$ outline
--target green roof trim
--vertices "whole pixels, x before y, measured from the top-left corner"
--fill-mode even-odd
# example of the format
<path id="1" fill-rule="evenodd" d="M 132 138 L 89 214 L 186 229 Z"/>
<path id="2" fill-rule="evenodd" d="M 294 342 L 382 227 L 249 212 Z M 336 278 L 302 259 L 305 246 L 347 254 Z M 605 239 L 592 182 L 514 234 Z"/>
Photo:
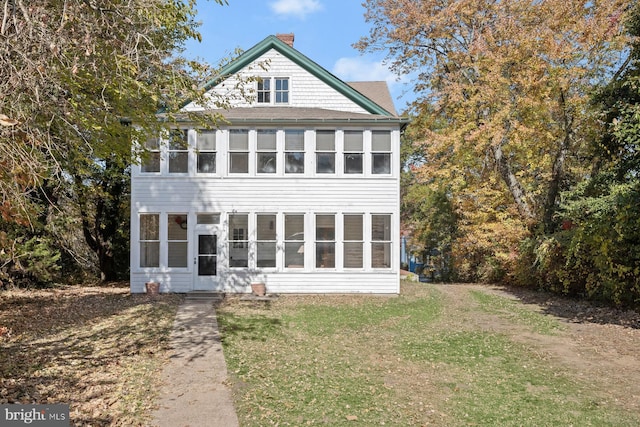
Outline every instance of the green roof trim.
<path id="1" fill-rule="evenodd" d="M 370 113 L 388 116 L 395 116 L 393 114 L 374 102 L 310 59 L 279 39 L 275 35 L 270 35 L 259 43 L 241 54 L 238 58 L 223 66 L 219 72 L 217 77 L 207 82 L 204 87 L 205 90 L 210 90 L 226 79 L 226 77 L 235 74 L 250 64 L 271 49 L 274 49 L 290 60 L 294 62 L 301 67 Z"/>

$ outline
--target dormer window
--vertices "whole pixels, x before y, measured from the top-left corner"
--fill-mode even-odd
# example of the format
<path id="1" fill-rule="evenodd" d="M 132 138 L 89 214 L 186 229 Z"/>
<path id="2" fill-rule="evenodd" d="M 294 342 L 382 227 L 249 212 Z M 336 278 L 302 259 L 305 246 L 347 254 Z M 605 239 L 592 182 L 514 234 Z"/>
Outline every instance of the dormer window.
<path id="1" fill-rule="evenodd" d="M 258 81 L 257 94 L 257 102 L 260 104 L 289 104 L 289 78 L 277 77 L 275 78 L 263 78 Z"/>

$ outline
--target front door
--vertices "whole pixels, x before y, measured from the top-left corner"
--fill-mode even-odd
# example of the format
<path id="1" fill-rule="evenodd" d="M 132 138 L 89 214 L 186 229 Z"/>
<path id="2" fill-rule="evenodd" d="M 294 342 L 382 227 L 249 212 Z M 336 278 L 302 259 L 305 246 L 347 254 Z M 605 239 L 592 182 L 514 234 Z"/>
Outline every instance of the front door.
<path id="1" fill-rule="evenodd" d="M 218 241 L 217 234 L 213 232 L 197 233 L 197 253 L 194 261 L 195 265 L 195 277 L 194 290 L 202 290 L 213 291 L 218 289 Z"/>

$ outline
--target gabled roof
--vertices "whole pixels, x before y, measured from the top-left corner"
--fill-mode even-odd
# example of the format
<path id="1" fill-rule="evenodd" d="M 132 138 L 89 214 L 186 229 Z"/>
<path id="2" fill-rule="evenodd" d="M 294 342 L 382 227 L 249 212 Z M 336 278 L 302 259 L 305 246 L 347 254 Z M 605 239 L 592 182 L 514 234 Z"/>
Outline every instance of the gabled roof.
<path id="1" fill-rule="evenodd" d="M 270 35 L 259 43 L 243 53 L 236 59 L 224 66 L 216 77 L 205 84 L 205 90 L 209 90 L 223 81 L 228 76 L 235 74 L 272 49 L 278 52 L 361 107 L 368 112 L 372 114 L 388 116 L 397 116 L 392 102 L 386 102 L 384 106 L 364 95 L 362 91 L 357 89 L 359 84 L 362 90 L 364 82 L 353 85 L 349 85 L 292 47 L 282 41 L 274 35 Z M 368 88 L 372 89 L 372 84 L 385 82 L 369 82 Z"/>

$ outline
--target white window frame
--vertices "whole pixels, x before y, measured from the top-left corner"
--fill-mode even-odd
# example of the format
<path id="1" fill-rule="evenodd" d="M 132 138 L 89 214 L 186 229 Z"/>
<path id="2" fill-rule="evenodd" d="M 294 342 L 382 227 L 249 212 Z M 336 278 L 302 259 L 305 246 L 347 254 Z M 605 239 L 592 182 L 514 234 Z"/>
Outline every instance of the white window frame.
<path id="1" fill-rule="evenodd" d="M 256 87 L 256 103 L 259 105 L 289 105 L 291 102 L 291 78 L 286 76 L 277 76 L 273 77 L 259 77 L 255 87 Z M 286 82 L 286 89 L 278 88 L 278 86 L 282 84 L 282 82 Z M 286 97 L 286 101 L 279 100 L 283 95 Z"/>
<path id="2" fill-rule="evenodd" d="M 373 130 L 371 133 L 371 153 L 370 157 L 371 165 L 370 171 L 371 175 L 380 175 L 387 176 L 392 174 L 393 170 L 393 159 L 392 136 L 392 132 L 389 130 Z M 376 173 L 374 169 L 375 165 L 374 158 L 375 155 L 383 155 L 388 156 L 389 160 L 389 171 L 382 173 Z M 375 144 L 376 134 L 388 134 L 389 140 L 389 145 L 388 150 L 384 150 L 376 149 Z"/>
<path id="3" fill-rule="evenodd" d="M 219 156 L 218 152 L 219 148 L 219 141 L 218 134 L 216 130 L 211 130 L 201 129 L 196 132 L 195 140 L 195 173 L 199 175 L 212 175 L 217 174 L 218 170 L 218 160 Z M 200 172 L 200 155 L 210 155 L 213 154 L 213 171 L 209 172 Z M 200 147 L 200 137 L 206 135 L 213 135 L 213 149 L 204 149 Z"/>

